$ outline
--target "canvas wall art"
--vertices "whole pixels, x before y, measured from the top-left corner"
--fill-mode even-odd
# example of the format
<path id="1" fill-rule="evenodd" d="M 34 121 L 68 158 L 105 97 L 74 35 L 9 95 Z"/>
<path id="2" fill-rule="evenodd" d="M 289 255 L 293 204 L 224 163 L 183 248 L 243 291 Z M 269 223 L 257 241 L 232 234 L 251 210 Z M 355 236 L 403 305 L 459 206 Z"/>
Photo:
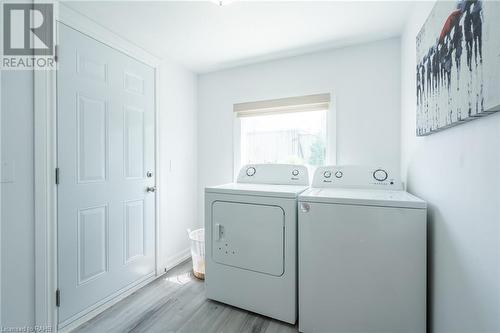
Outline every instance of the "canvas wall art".
<path id="1" fill-rule="evenodd" d="M 461 0 L 459 1 L 438 1 L 418 35 L 416 40 L 417 58 L 416 74 L 417 114 L 417 136 L 423 136 L 500 110 L 500 1 Z"/>

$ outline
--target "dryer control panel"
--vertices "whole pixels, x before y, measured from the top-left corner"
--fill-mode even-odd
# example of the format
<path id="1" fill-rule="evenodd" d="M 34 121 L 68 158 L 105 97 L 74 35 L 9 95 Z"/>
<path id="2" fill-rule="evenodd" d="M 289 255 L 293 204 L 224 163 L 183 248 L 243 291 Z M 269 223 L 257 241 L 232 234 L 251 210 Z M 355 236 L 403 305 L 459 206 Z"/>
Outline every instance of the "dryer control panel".
<path id="1" fill-rule="evenodd" d="M 236 183 L 270 184 L 281 185 L 309 185 L 309 180 L 308 171 L 306 167 L 302 165 L 282 164 L 251 164 L 241 167 Z"/>
<path id="2" fill-rule="evenodd" d="M 375 167 L 351 165 L 344 166 L 332 166 L 318 167 L 315 172 L 313 180 L 312 187 L 319 188 L 360 188 L 375 189 L 398 190 L 402 190 L 403 187 L 398 175 L 396 175 L 391 171 L 383 167 Z"/>

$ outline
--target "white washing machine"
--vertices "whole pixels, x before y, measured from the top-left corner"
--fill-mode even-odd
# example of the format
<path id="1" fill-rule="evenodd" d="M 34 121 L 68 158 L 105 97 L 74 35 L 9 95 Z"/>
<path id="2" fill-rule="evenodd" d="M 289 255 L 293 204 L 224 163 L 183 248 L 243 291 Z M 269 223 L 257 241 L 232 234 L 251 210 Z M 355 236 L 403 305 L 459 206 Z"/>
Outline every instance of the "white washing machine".
<path id="1" fill-rule="evenodd" d="M 395 332 L 422 333 L 426 331 L 426 203 L 403 190 L 399 179 L 385 169 L 354 166 L 321 167 L 316 170 L 311 188 L 299 196 L 298 258 L 299 270 L 299 332 L 349 333 Z"/>
<path id="2" fill-rule="evenodd" d="M 297 255 L 297 196 L 307 188 L 309 183 L 307 170 L 304 166 L 276 164 L 246 165 L 240 171 L 237 182 L 205 189 L 206 269 L 206 294 L 208 298 L 290 323 L 295 323 L 297 315 Z"/>

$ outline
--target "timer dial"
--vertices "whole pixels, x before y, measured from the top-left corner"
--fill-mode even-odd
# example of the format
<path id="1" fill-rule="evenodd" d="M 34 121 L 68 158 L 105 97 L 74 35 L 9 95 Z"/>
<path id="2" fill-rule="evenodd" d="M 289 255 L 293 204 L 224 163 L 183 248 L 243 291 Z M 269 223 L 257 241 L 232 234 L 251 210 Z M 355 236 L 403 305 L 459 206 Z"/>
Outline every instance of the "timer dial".
<path id="1" fill-rule="evenodd" d="M 378 169 L 374 171 L 373 174 L 374 179 L 378 181 L 383 181 L 387 180 L 388 176 L 387 172 L 385 170 L 381 169 Z"/>
<path id="2" fill-rule="evenodd" d="M 248 169 L 247 167 L 246 174 L 246 175 L 251 177 L 251 176 L 255 175 L 256 171 L 257 170 L 253 167 L 249 167 Z"/>

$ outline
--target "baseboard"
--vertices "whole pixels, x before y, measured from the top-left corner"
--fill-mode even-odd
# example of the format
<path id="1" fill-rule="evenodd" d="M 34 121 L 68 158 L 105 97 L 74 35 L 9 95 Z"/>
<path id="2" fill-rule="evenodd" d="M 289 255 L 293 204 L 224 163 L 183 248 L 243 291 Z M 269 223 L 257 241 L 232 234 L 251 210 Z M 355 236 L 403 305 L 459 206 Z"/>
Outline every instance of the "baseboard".
<path id="1" fill-rule="evenodd" d="M 187 260 L 191 258 L 190 248 L 187 248 L 173 255 L 168 257 L 165 261 L 165 270 L 167 271 L 182 263 Z"/>
<path id="2" fill-rule="evenodd" d="M 108 297 L 100 302 L 89 311 L 81 315 L 79 314 L 73 317 L 58 325 L 58 329 L 57 332 L 64 333 L 69 332 L 73 330 L 84 323 L 90 320 L 101 313 L 130 295 L 141 288 L 150 283 L 160 276 L 154 276 L 154 273 L 152 273 L 136 283 L 121 290 Z"/>
<path id="3" fill-rule="evenodd" d="M 104 300 L 92 310 L 76 319 L 71 318 L 60 325 L 59 326 L 58 332 L 64 333 L 69 332 L 86 322 L 90 320 L 99 314 L 122 300 L 141 288 L 155 280 L 157 278 L 164 274 L 162 271 L 158 276 L 151 275 L 137 283 L 131 287 L 126 288 L 126 290 L 121 290 Z M 165 261 L 165 271 L 169 271 L 169 270 L 191 258 L 190 248 L 187 248 L 169 257 Z"/>

